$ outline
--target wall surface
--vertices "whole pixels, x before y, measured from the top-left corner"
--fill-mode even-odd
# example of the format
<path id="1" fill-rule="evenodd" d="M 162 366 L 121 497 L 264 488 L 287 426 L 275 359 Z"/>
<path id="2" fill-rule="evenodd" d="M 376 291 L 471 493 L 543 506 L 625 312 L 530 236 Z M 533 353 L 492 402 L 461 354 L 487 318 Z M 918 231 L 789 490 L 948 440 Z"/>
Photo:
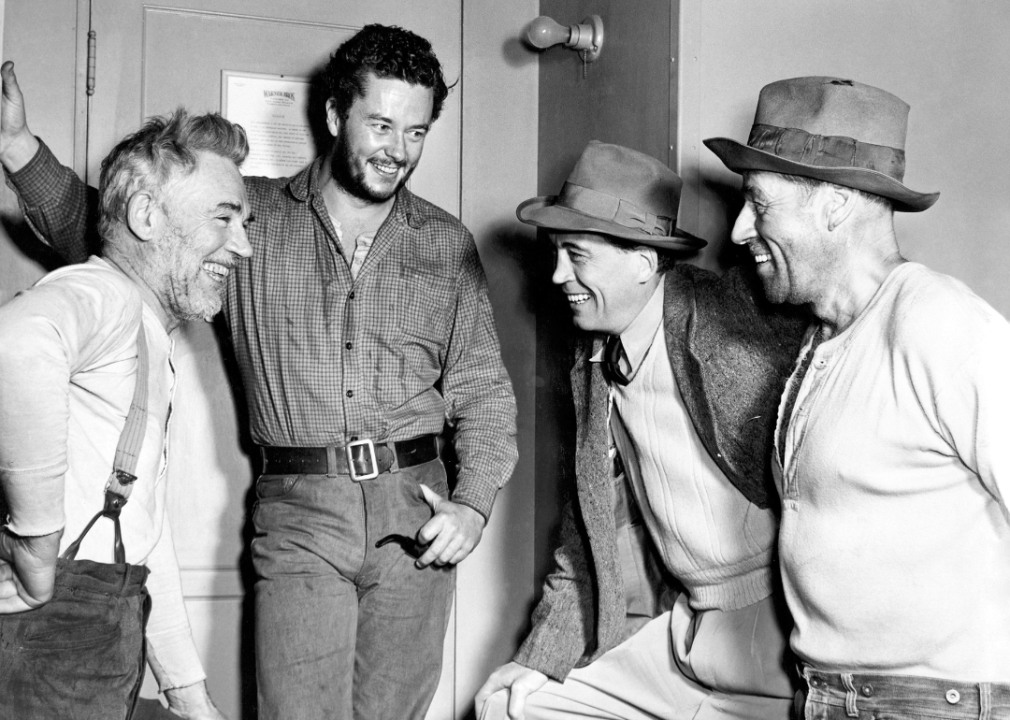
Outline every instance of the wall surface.
<path id="1" fill-rule="evenodd" d="M 73 158 L 78 14 L 77 0 L 53 0 L 43 3 L 14 0 L 0 4 L 3 36 L 2 59 L 14 61 L 19 82 L 34 89 L 28 108 L 30 126 L 60 157 Z M 2 182 L 0 186 L 0 303 L 5 302 L 18 290 L 32 284 L 48 270 L 56 267 L 58 262 L 54 255 L 39 247 L 23 223 L 13 192 Z"/>
<path id="2" fill-rule="evenodd" d="M 529 248 L 534 232 L 516 220 L 515 205 L 537 192 L 537 58 L 518 43 L 520 28 L 537 14 L 537 0 L 518 0 L 506 3 L 463 3 L 463 79 L 457 91 L 462 93 L 462 221 L 474 234 L 487 275 L 504 361 L 511 377 L 518 405 L 519 462 L 511 482 L 500 492 L 480 546 L 458 569 L 456 608 L 456 717 L 469 710 L 476 691 L 495 667 L 511 659 L 528 616 L 529 603 L 534 591 L 533 566 L 534 471 L 535 311 L 530 288 Z"/>
<path id="3" fill-rule="evenodd" d="M 906 182 L 913 190 L 942 192 L 934 208 L 919 214 L 897 213 L 895 227 L 904 256 L 960 278 L 1005 315 L 1010 315 L 1010 285 L 1004 280 L 1010 264 L 1010 244 L 1005 239 L 1010 213 L 1010 130 L 1005 113 L 1010 104 L 1010 45 L 1005 40 L 1010 21 L 1010 3 L 979 0 L 756 0 L 682 0 L 680 165 L 688 187 L 682 210 L 687 229 L 715 241 L 728 237 L 728 219 L 739 208 L 739 177 L 726 170 L 700 140 L 720 135 L 746 142 L 760 87 L 775 80 L 806 75 L 828 75 L 848 78 L 886 89 L 910 104 Z"/>

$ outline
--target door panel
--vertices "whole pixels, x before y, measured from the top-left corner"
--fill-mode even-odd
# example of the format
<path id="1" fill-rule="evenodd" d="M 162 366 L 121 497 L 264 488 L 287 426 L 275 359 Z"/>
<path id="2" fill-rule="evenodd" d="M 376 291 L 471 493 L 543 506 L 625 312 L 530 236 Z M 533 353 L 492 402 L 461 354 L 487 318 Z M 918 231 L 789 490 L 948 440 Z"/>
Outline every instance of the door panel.
<path id="1" fill-rule="evenodd" d="M 187 0 L 157 4 L 131 0 L 103 0 L 92 3 L 92 28 L 97 34 L 96 83 L 89 110 L 87 168 L 89 184 L 97 184 L 101 158 L 125 135 L 136 130 L 144 118 L 183 106 L 195 112 L 220 111 L 221 70 L 309 77 L 325 63 L 334 48 L 370 21 L 404 26 L 431 40 L 450 85 L 461 75 L 461 3 L 457 0 L 429 0 L 419 3 L 385 0 L 302 0 L 295 2 L 252 0 Z M 255 463 L 242 445 L 242 423 L 235 405 L 241 394 L 226 371 L 211 324 L 194 321 L 177 334 L 175 360 L 178 376 L 172 423 L 169 508 L 190 616 L 215 700 L 229 717 L 251 716 L 248 701 L 242 706 L 242 675 L 252 672 L 250 618 L 242 615 L 244 593 L 252 587 L 239 568 L 247 542 L 246 513 Z M 451 93 L 426 142 L 424 157 L 411 180 L 411 189 L 454 214 L 459 214 L 460 134 L 459 93 Z M 453 717 L 454 620 L 446 639 L 442 681 L 428 717 Z M 144 694 L 154 694 L 150 678 Z"/>

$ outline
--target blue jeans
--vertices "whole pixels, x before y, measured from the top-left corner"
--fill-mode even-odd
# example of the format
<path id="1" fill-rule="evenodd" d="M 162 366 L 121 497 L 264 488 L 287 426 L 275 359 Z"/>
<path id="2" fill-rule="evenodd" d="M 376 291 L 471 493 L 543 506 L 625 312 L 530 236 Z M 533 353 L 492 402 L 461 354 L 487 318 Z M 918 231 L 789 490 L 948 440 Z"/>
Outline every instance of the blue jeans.
<path id="1" fill-rule="evenodd" d="M 1010 684 L 996 683 L 971 683 L 951 681 L 938 678 L 914 676 L 841 673 L 824 673 L 804 665 L 800 670 L 807 687 L 802 716 L 805 720 L 848 720 L 855 717 L 861 720 L 1010 720 Z"/>
<path id="2" fill-rule="evenodd" d="M 58 561 L 54 598 L 36 610 L 0 617 L 0 718 L 58 718 L 62 720 L 118 720 L 131 717 L 143 677 L 145 659 L 144 633 L 150 602 L 144 585 L 148 572 L 146 567 L 104 564 L 83 560 L 62 560 Z"/>
<path id="3" fill-rule="evenodd" d="M 252 557 L 258 576 L 255 588 L 257 676 L 260 720 L 351 720 L 422 720 L 440 677 L 443 641 L 452 599 L 453 569 L 415 568 L 414 559 L 395 543 L 376 548 L 376 541 L 392 532 L 413 537 L 432 514 L 419 488 L 422 482 L 445 498 L 448 493 L 445 470 L 439 459 L 357 483 L 345 475 L 263 475 L 257 480 Z"/>

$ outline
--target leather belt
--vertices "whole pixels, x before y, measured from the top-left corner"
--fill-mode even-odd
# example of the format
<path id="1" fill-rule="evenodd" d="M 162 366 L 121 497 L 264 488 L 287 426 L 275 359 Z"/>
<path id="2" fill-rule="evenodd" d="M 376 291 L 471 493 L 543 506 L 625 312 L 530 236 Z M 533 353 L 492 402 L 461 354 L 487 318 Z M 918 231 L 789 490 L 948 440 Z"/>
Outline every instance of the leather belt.
<path id="1" fill-rule="evenodd" d="M 431 434 L 407 440 L 378 443 L 369 439 L 357 440 L 343 446 L 303 447 L 259 446 L 262 462 L 262 474 L 295 474 L 348 475 L 355 481 L 371 479 L 391 470 L 406 468 L 428 462 L 439 457 L 437 435 Z"/>

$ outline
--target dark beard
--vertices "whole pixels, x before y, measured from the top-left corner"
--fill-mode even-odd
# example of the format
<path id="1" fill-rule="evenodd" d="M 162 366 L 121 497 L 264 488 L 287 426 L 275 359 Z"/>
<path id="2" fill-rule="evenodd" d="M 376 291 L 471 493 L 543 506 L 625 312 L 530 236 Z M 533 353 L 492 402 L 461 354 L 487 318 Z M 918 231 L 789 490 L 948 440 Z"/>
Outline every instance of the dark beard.
<path id="1" fill-rule="evenodd" d="M 406 173 L 402 180 L 389 192 L 377 193 L 365 183 L 364 174 L 354 163 L 350 153 L 350 148 L 345 139 L 342 126 L 337 135 L 331 161 L 331 174 L 333 178 L 342 189 L 352 196 L 370 203 L 379 204 L 386 201 L 398 192 L 408 179 L 412 171 Z"/>

